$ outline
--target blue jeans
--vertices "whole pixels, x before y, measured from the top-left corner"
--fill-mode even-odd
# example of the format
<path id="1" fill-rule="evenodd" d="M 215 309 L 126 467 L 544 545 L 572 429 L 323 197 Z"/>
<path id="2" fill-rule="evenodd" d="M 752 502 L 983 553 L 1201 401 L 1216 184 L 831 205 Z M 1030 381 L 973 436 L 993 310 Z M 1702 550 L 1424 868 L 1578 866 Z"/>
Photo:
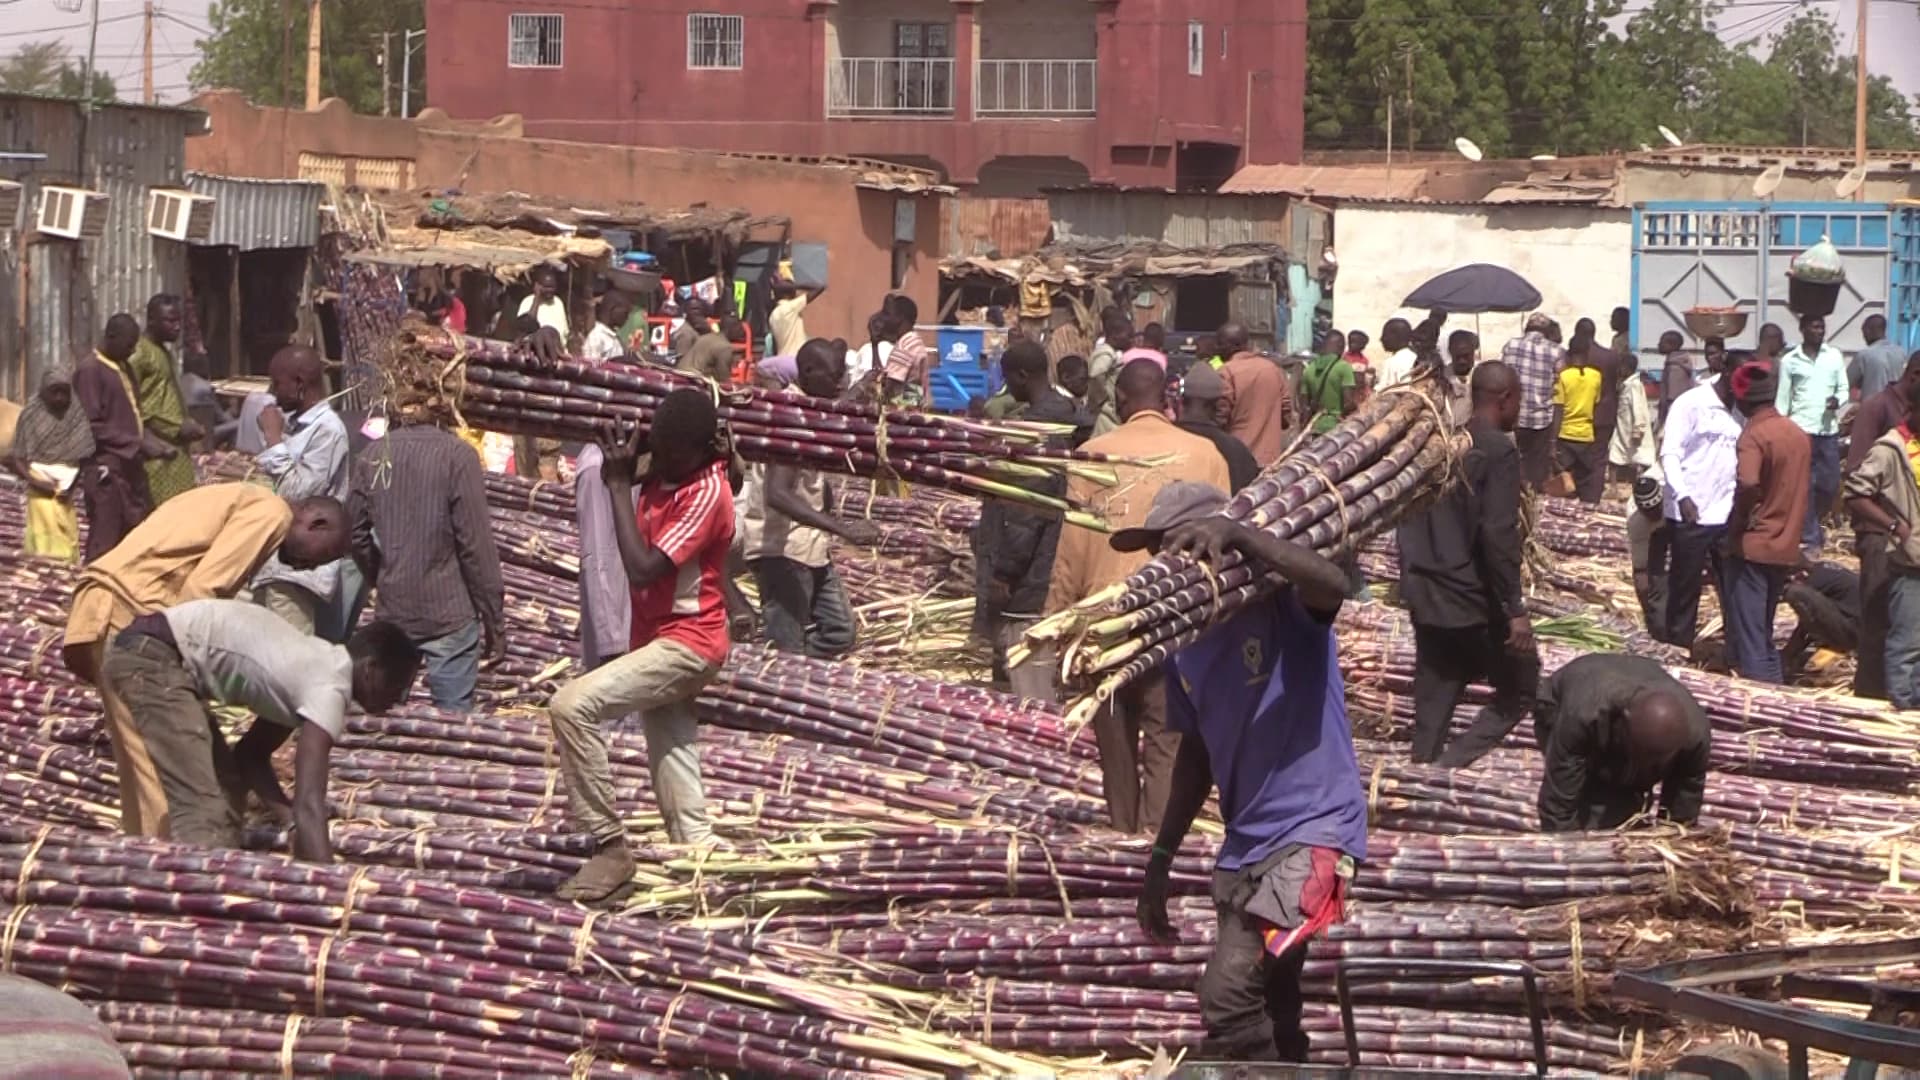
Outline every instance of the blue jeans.
<path id="1" fill-rule="evenodd" d="M 1823 545 L 1824 533 L 1820 518 L 1832 507 L 1841 483 L 1841 462 L 1838 436 L 1811 436 L 1811 466 L 1809 478 L 1809 503 L 1803 525 L 1801 543 L 1802 549 L 1817 550 Z"/>
<path id="2" fill-rule="evenodd" d="M 423 657 L 426 683 L 435 707 L 468 714 L 473 708 L 482 649 L 482 638 L 480 624 L 476 620 L 462 629 L 438 638 L 415 642 Z"/>
<path id="3" fill-rule="evenodd" d="M 1896 569 L 1891 573 L 1888 589 L 1888 625 L 1886 641 L 1886 677 L 1889 700 L 1896 708 L 1904 710 L 1920 708 L 1920 575 Z"/>
<path id="4" fill-rule="evenodd" d="M 1740 674 L 1751 680 L 1776 684 L 1783 682 L 1781 658 L 1773 643 L 1774 618 L 1788 572 L 1787 567 L 1730 559 L 1727 570 L 1727 588 L 1723 597 L 1724 613 L 1730 652 Z"/>
<path id="5" fill-rule="evenodd" d="M 775 650 L 820 659 L 837 659 L 852 650 L 855 640 L 855 623 L 845 589 L 832 564 L 815 569 L 781 556 L 755 559 L 749 564 L 759 590 L 765 635 Z"/>

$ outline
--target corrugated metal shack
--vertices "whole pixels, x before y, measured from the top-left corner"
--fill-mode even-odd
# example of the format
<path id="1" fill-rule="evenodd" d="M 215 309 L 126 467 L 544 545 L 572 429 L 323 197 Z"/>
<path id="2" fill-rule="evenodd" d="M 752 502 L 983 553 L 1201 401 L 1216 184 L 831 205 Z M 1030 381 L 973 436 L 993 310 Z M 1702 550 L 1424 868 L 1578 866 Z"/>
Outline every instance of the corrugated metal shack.
<path id="1" fill-rule="evenodd" d="M 323 236 L 322 210 L 327 200 L 327 185 L 315 181 L 253 179 L 189 173 L 186 189 L 215 201 L 210 233 L 191 242 L 189 254 L 189 286 L 211 373 L 214 377 L 263 374 L 272 354 L 289 343 L 326 344 L 314 306 L 317 278 L 312 263 Z"/>
<path id="2" fill-rule="evenodd" d="M 0 393 L 19 401 L 51 363 L 70 359 L 89 346 L 107 316 L 120 311 L 139 312 L 154 293 L 184 291 L 187 279 L 187 245 L 150 235 L 146 228 L 148 191 L 154 187 L 180 188 L 185 180 L 185 139 L 206 132 L 206 115 L 196 110 L 117 103 L 89 108 L 72 100 L 0 92 L 0 178 L 24 185 L 19 219 L 0 222 L 0 376 Z M 107 195 L 104 230 L 95 238 L 75 240 L 40 235 L 34 216 L 43 183 L 83 188 Z"/>

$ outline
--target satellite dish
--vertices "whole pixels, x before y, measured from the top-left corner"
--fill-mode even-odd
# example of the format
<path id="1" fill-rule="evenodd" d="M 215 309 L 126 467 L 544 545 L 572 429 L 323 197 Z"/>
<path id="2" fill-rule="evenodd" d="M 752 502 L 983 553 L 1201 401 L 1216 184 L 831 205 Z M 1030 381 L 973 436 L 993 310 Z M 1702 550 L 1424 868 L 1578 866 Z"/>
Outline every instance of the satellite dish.
<path id="1" fill-rule="evenodd" d="M 1639 150 L 1643 153 L 1648 153 L 1652 152 L 1652 147 L 1648 144 L 1643 142 L 1639 144 Z"/>
<path id="2" fill-rule="evenodd" d="M 1557 160 L 1557 155 L 1551 154 L 1539 154 L 1531 156 L 1530 161 L 1534 163 L 1542 163 L 1551 162 Z"/>
<path id="3" fill-rule="evenodd" d="M 1868 170 L 1866 165 L 1862 163 L 1851 168 L 1836 184 L 1836 194 L 1843 199 L 1848 198 L 1856 194 L 1864 183 Z"/>
<path id="4" fill-rule="evenodd" d="M 1474 142 L 1467 138 L 1461 137 L 1456 139 L 1455 146 L 1458 152 L 1469 161 L 1478 162 L 1483 159 L 1483 152 Z"/>
<path id="5" fill-rule="evenodd" d="M 1658 125 L 1658 131 L 1670 146 L 1679 147 L 1685 145 L 1684 141 L 1671 129 L 1664 125 Z"/>
<path id="6" fill-rule="evenodd" d="M 1785 163 L 1776 163 L 1768 167 L 1755 181 L 1753 187 L 1754 195 L 1758 198 L 1764 199 L 1768 198 L 1777 190 L 1784 179 L 1786 171 Z"/>

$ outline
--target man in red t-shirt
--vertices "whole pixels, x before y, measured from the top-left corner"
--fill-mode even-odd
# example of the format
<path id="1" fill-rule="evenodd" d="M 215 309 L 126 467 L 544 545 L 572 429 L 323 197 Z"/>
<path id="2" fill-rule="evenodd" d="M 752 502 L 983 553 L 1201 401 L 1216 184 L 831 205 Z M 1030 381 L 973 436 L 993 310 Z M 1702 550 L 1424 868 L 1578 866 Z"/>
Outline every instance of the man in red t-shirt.
<path id="1" fill-rule="evenodd" d="M 729 647 L 728 617 L 722 585 L 734 531 L 734 511 L 725 453 L 717 446 L 717 410 L 706 392 L 683 388 L 668 395 L 655 412 L 647 444 L 652 456 L 635 513 L 632 486 L 641 446 L 638 434 L 606 439 L 601 477 L 614 509 L 614 534 L 632 591 L 631 652 L 568 683 L 552 698 L 550 714 L 570 810 L 577 826 L 592 834 L 598 850 L 578 874 L 556 891 L 560 899 L 605 902 L 630 886 L 635 864 L 616 805 L 605 726 L 610 720 L 636 712 L 642 715 L 653 786 L 672 843 L 707 845 L 714 839 L 705 808 L 696 743 L 694 700 L 725 661 Z"/>

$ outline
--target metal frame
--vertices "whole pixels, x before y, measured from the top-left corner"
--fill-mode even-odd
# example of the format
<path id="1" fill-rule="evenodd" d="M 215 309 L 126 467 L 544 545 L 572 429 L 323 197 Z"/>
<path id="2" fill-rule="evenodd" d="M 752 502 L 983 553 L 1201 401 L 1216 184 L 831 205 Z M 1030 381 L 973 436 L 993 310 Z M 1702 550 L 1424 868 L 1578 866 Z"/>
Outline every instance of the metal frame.
<path id="1" fill-rule="evenodd" d="M 1920 1031 L 1890 1024 L 1901 1012 L 1920 1011 L 1920 991 L 1813 974 L 1817 969 L 1842 969 L 1920 963 L 1920 937 L 1873 943 L 1785 948 L 1698 958 L 1635 972 L 1617 972 L 1613 985 L 1615 995 L 1698 1020 L 1746 1030 L 1789 1044 L 1788 1074 L 1795 1080 L 1809 1078 L 1808 1050 L 1815 1049 L 1853 1059 L 1847 1076 L 1872 1076 L 1871 1064 L 1920 1068 Z M 1780 977 L 1783 997 L 1801 995 L 1872 1006 L 1868 1020 L 1862 1021 L 1777 1002 L 1755 1001 L 1704 987 Z"/>

